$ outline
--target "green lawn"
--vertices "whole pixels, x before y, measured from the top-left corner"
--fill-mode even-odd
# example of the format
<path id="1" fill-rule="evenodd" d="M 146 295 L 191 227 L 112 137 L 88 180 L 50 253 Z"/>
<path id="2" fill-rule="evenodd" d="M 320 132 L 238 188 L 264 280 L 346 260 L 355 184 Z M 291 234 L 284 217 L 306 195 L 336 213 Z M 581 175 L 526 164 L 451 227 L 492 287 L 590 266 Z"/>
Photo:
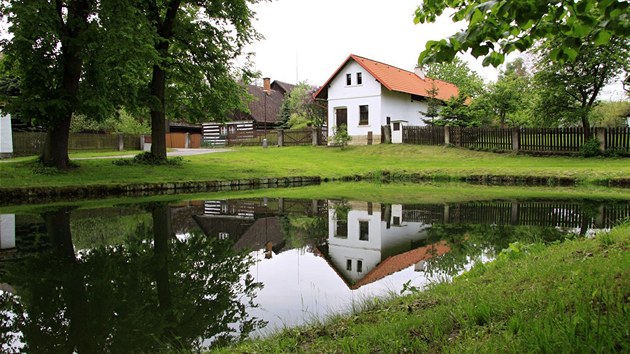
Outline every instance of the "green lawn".
<path id="1" fill-rule="evenodd" d="M 630 292 L 630 224 L 626 223 L 608 233 L 598 234 L 596 238 L 571 240 L 545 247 L 541 245 L 513 245 L 490 264 L 478 264 L 468 273 L 457 278 L 453 282 L 435 285 L 423 292 L 414 291 L 408 296 L 386 300 L 365 301 L 361 312 L 338 316 L 309 326 L 286 330 L 263 340 L 252 340 L 218 351 L 226 353 L 594 353 L 629 352 Z"/>
<path id="2" fill-rule="evenodd" d="M 108 159 L 76 161 L 80 168 L 58 174 L 54 170 L 38 168 L 33 159 L 0 164 L 0 180 L 2 187 L 53 186 L 189 181 L 228 180 L 247 178 L 299 176 L 318 176 L 331 178 L 387 171 L 398 173 L 418 173 L 433 177 L 455 178 L 473 175 L 572 177 L 587 182 L 600 179 L 619 178 L 630 178 L 630 159 L 617 158 L 540 157 L 482 152 L 451 148 L 409 145 L 375 145 L 348 148 L 344 150 L 337 148 L 304 146 L 263 149 L 259 147 L 237 148 L 232 152 L 201 155 L 187 157 L 181 166 L 116 166 Z"/>

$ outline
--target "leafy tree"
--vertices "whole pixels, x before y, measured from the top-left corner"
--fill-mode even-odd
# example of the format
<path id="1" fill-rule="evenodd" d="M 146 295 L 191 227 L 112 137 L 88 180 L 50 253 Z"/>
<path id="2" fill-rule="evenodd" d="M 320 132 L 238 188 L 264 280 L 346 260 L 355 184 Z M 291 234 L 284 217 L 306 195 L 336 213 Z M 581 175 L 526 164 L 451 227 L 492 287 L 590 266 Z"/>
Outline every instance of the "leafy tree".
<path id="1" fill-rule="evenodd" d="M 342 150 L 348 145 L 348 142 L 352 140 L 352 138 L 348 133 L 346 125 L 342 125 L 338 126 L 334 127 L 333 137 L 333 141 L 336 146 L 340 146 Z"/>
<path id="2" fill-rule="evenodd" d="M 630 3 L 626 1 L 604 0 L 560 0 L 542 1 L 528 0 L 516 1 L 502 0 L 496 1 L 474 0 L 425 0 L 415 11 L 414 23 L 434 22 L 446 9 L 456 10 L 452 16 L 453 22 L 467 21 L 467 27 L 446 39 L 428 42 L 419 59 L 423 63 L 451 61 L 459 53 L 471 52 L 474 57 L 483 57 L 483 64 L 497 66 L 503 63 L 505 55 L 517 50 L 523 52 L 532 47 L 538 40 L 559 38 L 558 45 L 548 54 L 552 61 L 575 61 L 581 51 L 584 38 L 591 38 L 596 46 L 607 44 L 613 36 L 623 37 L 630 33 Z"/>
<path id="3" fill-rule="evenodd" d="M 626 117 L 630 116 L 630 102 L 626 101 L 603 101 L 605 102 L 600 102 L 590 111 L 589 120 L 593 125 L 607 127 L 623 127 L 627 125 Z"/>
<path id="4" fill-rule="evenodd" d="M 118 104 L 137 96 L 136 84 L 146 73 L 146 63 L 152 61 L 152 55 L 145 45 L 150 39 L 143 37 L 145 23 L 127 0 L 73 0 L 39 1 L 13 0 L 0 2 L 0 15 L 10 23 L 9 32 L 1 44 L 10 66 L 10 75 L 18 79 L 19 95 L 7 100 L 6 110 L 28 121 L 47 128 L 47 136 L 41 159 L 44 165 L 65 169 L 69 167 L 68 151 L 68 137 L 73 114 L 84 114 L 94 120 L 102 120 L 112 113 Z"/>
<path id="5" fill-rule="evenodd" d="M 427 65 L 427 76 L 436 79 L 452 83 L 458 87 L 460 94 L 466 97 L 475 97 L 483 91 L 484 85 L 483 79 L 469 67 L 467 63 L 458 57 L 454 57 L 453 60 L 448 62 L 434 63 Z"/>
<path id="6" fill-rule="evenodd" d="M 204 0 L 200 1 L 184 0 L 146 0 L 143 9 L 147 21 L 153 26 L 152 31 L 156 39 L 154 48 L 160 58 L 153 66 L 149 87 L 150 95 L 148 103 L 151 117 L 152 139 L 152 154 L 159 160 L 166 160 L 166 110 L 172 110 L 177 116 L 182 115 L 192 119 L 201 120 L 212 118 L 221 120 L 236 109 L 247 110 L 240 98 L 245 95 L 245 88 L 236 81 L 236 74 L 233 62 L 235 58 L 242 54 L 243 47 L 259 37 L 252 25 L 253 11 L 248 7 L 260 0 L 226 0 L 216 1 Z M 241 73 L 246 78 L 251 77 L 252 73 L 246 70 Z"/>
<path id="7" fill-rule="evenodd" d="M 422 119 L 425 124 L 430 125 L 436 125 L 435 119 L 439 116 L 440 111 L 441 101 L 436 98 L 439 92 L 439 90 L 433 82 L 431 89 L 427 90 L 428 97 L 427 100 L 427 110 L 424 112 L 420 112 L 428 119 Z"/>
<path id="8" fill-rule="evenodd" d="M 560 42 L 550 41 L 541 46 L 540 51 L 541 55 L 537 64 L 539 70 L 535 76 L 535 80 L 539 97 L 536 108 L 536 115 L 542 118 L 545 125 L 566 125 L 577 124 L 582 125 L 586 139 L 591 136 L 589 118 L 590 112 L 597 102 L 598 97 L 603 87 L 630 70 L 630 40 L 625 37 L 612 37 L 606 45 L 596 45 L 596 39 L 586 39 L 575 61 L 562 63 L 553 61 L 552 53 Z"/>
<path id="9" fill-rule="evenodd" d="M 325 123 L 327 118 L 326 113 L 326 104 L 315 99 L 313 95 L 317 89 L 303 81 L 297 84 L 287 97 L 283 100 L 280 113 L 280 118 L 283 123 L 283 127 L 290 128 L 304 128 L 308 126 L 322 127 Z"/>

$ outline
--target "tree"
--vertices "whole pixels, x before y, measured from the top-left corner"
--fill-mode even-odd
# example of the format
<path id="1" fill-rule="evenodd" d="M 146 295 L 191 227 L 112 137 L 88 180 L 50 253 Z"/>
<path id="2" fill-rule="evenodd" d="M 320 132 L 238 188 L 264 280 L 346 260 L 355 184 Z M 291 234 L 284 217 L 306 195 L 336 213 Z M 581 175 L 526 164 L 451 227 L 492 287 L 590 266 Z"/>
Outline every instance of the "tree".
<path id="1" fill-rule="evenodd" d="M 450 61 L 459 53 L 471 52 L 474 57 L 483 57 L 483 64 L 497 66 L 503 63 L 505 55 L 517 50 L 523 52 L 530 48 L 538 41 L 562 36 L 557 47 L 550 52 L 550 58 L 554 61 L 575 61 L 585 38 L 592 38 L 595 45 L 606 45 L 613 36 L 623 37 L 630 33 L 630 3 L 626 1 L 602 0 L 557 0 L 545 1 L 525 0 L 517 1 L 501 0 L 497 1 L 475 0 L 425 0 L 415 11 L 414 23 L 434 22 L 447 9 L 456 10 L 452 17 L 454 22 L 467 21 L 467 28 L 445 39 L 427 42 L 425 50 L 420 55 L 419 62 L 425 63 Z"/>
<path id="2" fill-rule="evenodd" d="M 542 45 L 540 49 L 540 57 L 537 64 L 539 71 L 534 75 L 539 97 L 536 109 L 537 116 L 544 117 L 544 122 L 548 125 L 555 125 L 580 124 L 584 129 L 584 134 L 587 139 L 591 136 L 589 116 L 603 87 L 615 79 L 619 78 L 630 70 L 630 40 L 625 37 L 612 37 L 606 45 L 597 45 L 594 38 L 586 39 L 575 61 L 562 63 L 553 61 L 552 53 L 557 45 L 562 42 L 550 41 Z"/>
<path id="3" fill-rule="evenodd" d="M 308 126 L 322 127 L 325 123 L 327 118 L 326 113 L 326 104 L 314 98 L 314 93 L 316 88 L 304 82 L 297 84 L 289 94 L 283 100 L 280 112 L 280 119 L 283 123 L 283 127 L 288 128 L 304 128 Z"/>
<path id="4" fill-rule="evenodd" d="M 452 83 L 458 87 L 460 94 L 466 97 L 474 97 L 478 95 L 483 91 L 484 85 L 483 79 L 475 72 L 469 68 L 468 64 L 458 57 L 454 57 L 452 61 L 446 62 L 428 64 L 426 73 L 428 77 Z"/>
<path id="5" fill-rule="evenodd" d="M 248 7 L 260 0 L 226 0 L 216 1 L 204 0 L 200 1 L 186 0 L 147 0 L 143 9 L 147 22 L 153 25 L 153 33 L 156 37 L 154 48 L 160 58 L 153 66 L 149 86 L 150 96 L 148 102 L 150 111 L 152 132 L 152 143 L 151 152 L 157 160 L 166 160 L 166 111 L 169 110 L 196 120 L 221 119 L 237 109 L 246 110 L 241 100 L 245 93 L 245 88 L 236 81 L 236 74 L 233 62 L 235 58 L 242 54 L 243 47 L 259 37 L 252 25 L 253 11 Z M 249 78 L 253 74 L 246 70 L 242 72 L 244 78 Z"/>
<path id="6" fill-rule="evenodd" d="M 441 101 L 436 98 L 439 92 L 439 90 L 435 84 L 436 83 L 432 83 L 431 89 L 427 90 L 427 109 L 425 112 L 419 111 L 428 119 L 422 119 L 425 124 L 430 125 L 435 125 L 435 118 L 439 116 L 440 111 Z"/>
<path id="7" fill-rule="evenodd" d="M 148 40 L 142 37 L 144 22 L 139 19 L 137 11 L 126 0 L 71 0 L 41 1 L 12 0 L 0 2 L 0 13 L 10 24 L 11 39 L 5 39 L 1 43 L 11 70 L 9 74 L 18 80 L 19 95 L 7 99 L 6 110 L 23 119 L 46 127 L 47 133 L 45 145 L 41 160 L 44 165 L 65 169 L 69 167 L 68 140 L 70 125 L 73 114 L 82 113 L 96 120 L 103 119 L 113 112 L 117 105 L 136 95 L 133 84 L 146 74 L 146 63 L 152 60 L 150 51 L 143 44 Z"/>

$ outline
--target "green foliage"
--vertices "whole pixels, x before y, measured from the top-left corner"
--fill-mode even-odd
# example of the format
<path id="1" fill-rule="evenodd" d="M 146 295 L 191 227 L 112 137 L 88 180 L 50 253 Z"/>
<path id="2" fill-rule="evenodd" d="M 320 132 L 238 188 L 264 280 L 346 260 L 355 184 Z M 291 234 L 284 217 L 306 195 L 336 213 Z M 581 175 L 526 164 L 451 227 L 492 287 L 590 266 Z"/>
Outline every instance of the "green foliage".
<path id="1" fill-rule="evenodd" d="M 439 116 L 440 112 L 441 101 L 436 98 L 439 92 L 437 87 L 433 82 L 431 89 L 427 90 L 427 93 L 429 96 L 427 100 L 427 108 L 426 112 L 420 112 L 428 119 L 422 119 L 425 124 L 430 125 L 436 125 L 435 118 Z"/>
<path id="2" fill-rule="evenodd" d="M 445 1 L 441 0 L 426 0 L 415 11 L 414 23 L 432 23 L 449 8 L 455 11 L 452 16 L 453 22 L 467 21 L 464 29 L 446 39 L 427 42 L 425 50 L 420 54 L 419 63 L 447 62 L 453 59 L 457 53 L 471 52 L 474 57 L 483 57 L 483 64 L 497 66 L 503 63 L 505 55 L 517 51 L 524 52 L 540 40 L 560 38 L 557 46 L 550 54 L 551 59 L 558 62 L 575 61 L 586 38 L 591 38 L 595 46 L 608 44 L 611 38 L 615 36 L 623 37 L 630 33 L 629 3 L 625 1 L 597 0 L 508 1 L 462 0 Z"/>
<path id="3" fill-rule="evenodd" d="M 601 155 L 602 153 L 600 149 L 600 142 L 597 138 L 592 138 L 588 140 L 581 146 L 580 147 L 580 155 L 584 157 L 593 157 Z"/>
<path id="4" fill-rule="evenodd" d="M 465 97 L 475 97 L 483 91 L 484 87 L 484 82 L 480 75 L 469 68 L 468 64 L 458 57 L 454 57 L 452 61 L 446 62 L 432 63 L 426 66 L 426 76 L 455 84 L 458 88 L 461 95 Z"/>
<path id="5" fill-rule="evenodd" d="M 298 129 L 310 126 L 321 127 L 326 121 L 326 104 L 315 99 L 313 95 L 316 89 L 305 82 L 300 82 L 294 88 L 283 100 L 280 113 L 280 119 L 283 123 L 284 128 Z"/>
<path id="6" fill-rule="evenodd" d="M 151 129 L 148 123 L 140 117 L 136 118 L 122 107 L 113 115 L 102 121 L 97 121 L 89 118 L 84 115 L 74 115 L 71 123 L 70 130 L 72 132 L 94 132 L 115 133 L 130 134 L 135 135 L 148 134 Z"/>
<path id="7" fill-rule="evenodd" d="M 332 139 L 333 141 L 335 146 L 340 146 L 342 150 L 343 149 L 347 146 L 348 142 L 352 140 L 352 138 L 348 133 L 347 128 L 344 124 L 340 126 L 336 126 L 335 125 Z"/>
<path id="8" fill-rule="evenodd" d="M 586 129 L 590 129 L 589 116 L 592 108 L 596 105 L 598 97 L 603 87 L 630 69 L 630 40 L 625 37 L 614 37 L 609 39 L 608 43 L 595 46 L 593 37 L 586 37 L 574 62 L 555 62 L 553 58 L 553 51 L 559 46 L 560 40 L 547 42 L 539 48 L 540 57 L 537 63 L 538 71 L 534 76 L 537 98 L 534 108 L 534 117 L 541 126 L 560 126 L 581 125 Z"/>
<path id="9" fill-rule="evenodd" d="M 606 127 L 625 127 L 627 124 L 626 118 L 630 116 L 630 102 L 626 101 L 601 101 L 590 111 L 589 119 L 590 123 L 595 126 Z"/>

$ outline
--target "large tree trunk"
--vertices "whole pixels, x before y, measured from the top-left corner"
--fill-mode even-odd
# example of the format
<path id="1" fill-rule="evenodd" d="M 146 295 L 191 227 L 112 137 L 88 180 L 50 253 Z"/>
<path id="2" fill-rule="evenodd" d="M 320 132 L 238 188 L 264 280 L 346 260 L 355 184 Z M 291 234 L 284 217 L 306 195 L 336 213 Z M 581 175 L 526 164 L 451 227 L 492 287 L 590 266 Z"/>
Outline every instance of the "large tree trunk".
<path id="1" fill-rule="evenodd" d="M 46 138 L 40 161 L 46 166 L 55 167 L 59 169 L 68 169 L 70 166 L 70 161 L 68 155 L 68 145 L 71 115 L 57 119 L 55 125 L 48 128 L 46 134 Z"/>
<path id="2" fill-rule="evenodd" d="M 58 12 L 59 19 L 62 24 L 61 49 L 63 56 L 63 75 L 59 93 L 63 108 L 56 112 L 51 112 L 51 123 L 48 127 L 44 149 L 40 159 L 45 166 L 55 167 L 59 169 L 66 169 L 70 166 L 68 155 L 68 141 L 71 118 L 76 106 L 80 80 L 83 67 L 83 57 L 84 43 L 78 43 L 81 37 L 88 28 L 88 18 L 92 2 L 88 0 L 76 0 L 67 7 L 67 17 L 64 23 L 64 17 L 60 8 Z"/>
<path id="3" fill-rule="evenodd" d="M 169 325 L 164 328 L 164 337 L 169 341 L 175 338 L 174 334 L 175 316 L 173 309 L 173 303 L 170 279 L 169 263 L 170 247 L 170 241 L 172 237 L 171 218 L 171 211 L 168 205 L 158 205 L 152 209 L 154 244 L 154 253 L 155 267 L 154 272 L 158 298 L 161 314 L 165 320 Z"/>
<path id="4" fill-rule="evenodd" d="M 153 70 L 153 74 L 150 88 L 152 96 L 156 98 L 159 103 L 159 107 L 152 107 L 150 112 L 151 118 L 151 134 L 152 138 L 151 153 L 157 158 L 165 161 L 167 157 L 166 144 L 166 139 L 165 102 L 165 93 L 166 75 L 165 70 L 157 65 L 154 65 Z M 166 46 L 166 51 L 168 47 Z"/>
<path id="5" fill-rule="evenodd" d="M 151 94 L 159 103 L 159 107 L 151 107 L 152 141 L 151 153 L 157 158 L 162 160 L 166 160 L 166 137 L 165 102 L 166 70 L 157 63 L 153 68 L 152 80 L 150 86 Z M 167 10 L 165 16 L 158 29 L 158 34 L 161 40 L 155 47 L 162 61 L 161 65 L 165 63 L 169 56 L 169 41 L 173 35 L 173 30 L 177 13 L 182 0 L 171 0 L 167 5 Z M 159 22 L 158 17 L 161 15 L 157 12 L 153 14 L 153 20 Z M 152 8 L 157 9 L 158 5 L 154 3 Z"/>

